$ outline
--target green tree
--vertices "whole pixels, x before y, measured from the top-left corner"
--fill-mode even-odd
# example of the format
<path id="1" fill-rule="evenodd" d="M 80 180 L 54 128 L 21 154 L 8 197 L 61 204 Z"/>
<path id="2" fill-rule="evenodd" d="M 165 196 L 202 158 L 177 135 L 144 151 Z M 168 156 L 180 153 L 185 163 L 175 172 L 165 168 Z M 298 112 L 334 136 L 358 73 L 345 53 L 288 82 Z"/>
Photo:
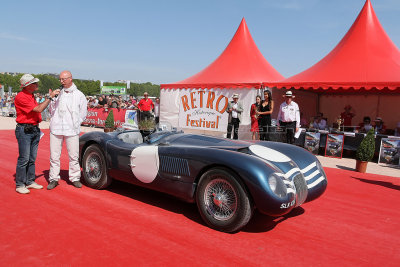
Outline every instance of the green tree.
<path id="1" fill-rule="evenodd" d="M 362 161 L 369 161 L 373 158 L 375 150 L 375 143 L 374 128 L 373 128 L 369 130 L 367 134 L 361 142 L 356 152 L 356 159 Z"/>
<path id="2" fill-rule="evenodd" d="M 136 96 L 143 96 L 143 93 L 147 91 L 150 96 L 160 97 L 160 86 L 149 82 L 144 83 L 131 83 L 130 87 L 131 88 L 127 90 L 127 94 Z M 56 89 L 61 85 L 58 79 L 58 75 L 52 74 L 32 74 L 40 80 L 38 92 L 44 94 L 48 93 L 48 89 Z M 74 82 L 79 89 L 86 95 L 96 95 L 100 94 L 100 81 L 74 79 Z M 0 84 L 4 86 L 6 92 L 8 91 L 8 87 L 11 86 L 14 93 L 21 91 L 19 81 L 23 73 L 16 75 L 0 74 Z M 105 82 L 104 85 L 115 86 L 126 86 L 126 83 L 109 82 Z"/>
<path id="3" fill-rule="evenodd" d="M 114 120 L 113 109 L 110 109 L 109 113 L 105 121 L 105 128 L 114 128 Z"/>

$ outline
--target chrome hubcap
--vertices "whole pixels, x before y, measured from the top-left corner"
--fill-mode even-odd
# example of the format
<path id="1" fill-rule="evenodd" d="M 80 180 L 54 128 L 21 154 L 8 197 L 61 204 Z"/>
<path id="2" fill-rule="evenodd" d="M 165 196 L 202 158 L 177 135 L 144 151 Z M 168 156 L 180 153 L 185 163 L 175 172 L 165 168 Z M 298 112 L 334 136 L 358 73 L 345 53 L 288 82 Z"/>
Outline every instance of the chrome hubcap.
<path id="1" fill-rule="evenodd" d="M 205 191 L 204 200 L 206 208 L 209 214 L 218 220 L 229 220 L 235 213 L 237 209 L 237 196 L 235 191 L 233 187 L 230 183 L 223 179 L 214 179 L 207 184 Z"/>

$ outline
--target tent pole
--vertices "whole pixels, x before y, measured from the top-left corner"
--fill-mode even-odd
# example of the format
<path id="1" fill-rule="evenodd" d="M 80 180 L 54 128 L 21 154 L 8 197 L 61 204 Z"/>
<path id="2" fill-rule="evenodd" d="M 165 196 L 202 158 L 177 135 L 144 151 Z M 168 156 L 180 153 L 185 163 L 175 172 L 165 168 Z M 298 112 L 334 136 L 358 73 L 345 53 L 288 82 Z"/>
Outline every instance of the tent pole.
<path id="1" fill-rule="evenodd" d="M 376 117 L 381 116 L 379 115 L 380 111 L 379 109 L 380 107 L 380 94 L 378 94 L 377 106 L 376 110 L 377 112 Z"/>

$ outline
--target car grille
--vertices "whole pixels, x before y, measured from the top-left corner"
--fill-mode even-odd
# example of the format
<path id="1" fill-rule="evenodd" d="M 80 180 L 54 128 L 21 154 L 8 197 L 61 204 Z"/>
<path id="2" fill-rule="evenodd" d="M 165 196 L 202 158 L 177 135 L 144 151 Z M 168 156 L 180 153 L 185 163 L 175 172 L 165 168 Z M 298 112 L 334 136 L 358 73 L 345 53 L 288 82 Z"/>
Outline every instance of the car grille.
<path id="1" fill-rule="evenodd" d="M 306 181 L 305 181 L 304 177 L 301 173 L 297 173 L 293 180 L 296 190 L 297 197 L 296 198 L 296 207 L 299 206 L 304 203 L 307 197 L 308 192 L 307 185 Z"/>
<path id="2" fill-rule="evenodd" d="M 160 156 L 160 170 L 163 172 L 184 176 L 190 176 L 190 173 L 188 163 L 186 159 L 182 159 L 173 157 L 165 156 Z"/>

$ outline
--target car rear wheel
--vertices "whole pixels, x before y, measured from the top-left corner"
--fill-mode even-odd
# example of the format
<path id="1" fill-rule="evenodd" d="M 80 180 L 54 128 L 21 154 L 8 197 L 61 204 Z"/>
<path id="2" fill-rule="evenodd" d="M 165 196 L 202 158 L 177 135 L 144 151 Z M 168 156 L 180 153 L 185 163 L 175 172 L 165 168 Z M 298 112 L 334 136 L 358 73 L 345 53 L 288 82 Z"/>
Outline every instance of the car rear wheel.
<path id="1" fill-rule="evenodd" d="M 233 232 L 237 231 L 247 224 L 251 218 L 253 213 L 253 209 L 251 201 L 244 187 L 235 174 L 228 170 L 223 168 L 215 168 L 204 173 L 200 179 L 196 194 L 196 198 L 197 204 L 200 214 L 203 219 L 210 227 L 223 232 Z"/>
<path id="2" fill-rule="evenodd" d="M 107 187 L 111 182 L 111 178 L 108 177 L 106 163 L 104 155 L 101 149 L 97 144 L 90 145 L 85 151 L 82 159 L 83 175 L 83 182 L 89 187 L 96 189 L 102 189 Z"/>

